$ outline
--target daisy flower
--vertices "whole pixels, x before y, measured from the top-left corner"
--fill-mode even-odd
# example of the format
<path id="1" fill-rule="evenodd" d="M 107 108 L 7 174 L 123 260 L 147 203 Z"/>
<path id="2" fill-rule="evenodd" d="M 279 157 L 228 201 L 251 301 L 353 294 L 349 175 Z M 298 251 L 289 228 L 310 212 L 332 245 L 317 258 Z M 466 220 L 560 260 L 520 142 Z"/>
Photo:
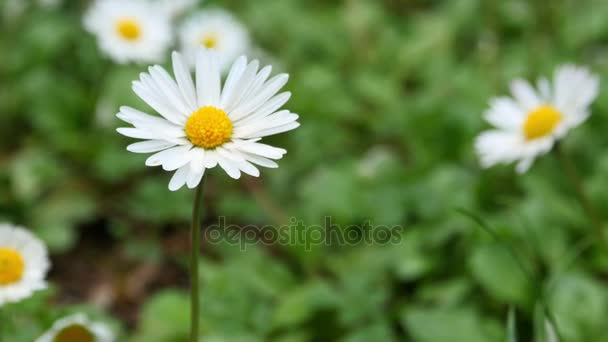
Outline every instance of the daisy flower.
<path id="1" fill-rule="evenodd" d="M 483 167 L 489 167 L 501 163 L 517 162 L 516 170 L 520 173 L 527 171 L 537 156 L 548 153 L 557 141 L 565 136 L 569 130 L 579 125 L 587 119 L 590 113 L 588 108 L 599 93 L 599 78 L 586 68 L 573 65 L 565 65 L 557 68 L 552 82 L 545 78 L 539 78 L 536 90 L 530 83 L 519 79 L 512 82 L 511 87 L 512 97 L 499 97 L 492 100 L 489 108 L 483 116 L 495 128 L 479 135 L 475 142 L 475 147 Z"/>
<path id="2" fill-rule="evenodd" d="M 197 12 L 184 21 L 179 30 L 179 38 L 183 53 L 192 66 L 194 64 L 196 53 L 200 47 L 216 50 L 219 57 L 221 71 L 225 70 L 229 65 L 229 63 L 245 52 L 249 47 L 249 38 L 248 33 L 244 26 L 228 12 L 218 9 Z"/>
<path id="3" fill-rule="evenodd" d="M 57 320 L 50 329 L 37 339 L 35 342 L 70 342 L 74 341 L 85 342 L 111 342 L 115 340 L 114 335 L 110 328 L 102 323 L 90 321 L 85 314 L 77 314 Z"/>
<path id="4" fill-rule="evenodd" d="M 205 171 L 218 165 L 232 178 L 238 179 L 242 172 L 257 177 L 260 171 L 253 164 L 273 168 L 279 167 L 272 159 L 281 159 L 286 150 L 259 143 L 260 138 L 296 129 L 299 125 L 297 115 L 281 108 L 292 95 L 288 92 L 278 93 L 288 80 L 288 74 L 280 74 L 269 79 L 271 66 L 260 69 L 258 60 L 248 62 L 244 55 L 235 61 L 222 87 L 220 79 L 220 63 L 216 52 L 201 48 L 197 53 L 194 83 L 182 56 L 178 52 L 173 53 L 173 70 L 176 81 L 160 66 L 149 67 L 149 73 L 142 73 L 139 80 L 133 82 L 133 91 L 163 117 L 153 116 L 130 107 L 121 107 L 117 117 L 135 127 L 117 128 L 118 132 L 128 137 L 147 140 L 127 146 L 128 151 L 139 153 L 155 153 L 146 160 L 146 166 L 160 166 L 167 171 L 175 171 L 169 185 L 170 190 L 175 191 L 185 184 L 191 189 L 198 185 Z"/>
<path id="5" fill-rule="evenodd" d="M 32 295 L 36 291 L 46 288 L 45 277 L 50 266 L 45 245 L 37 238 L 26 229 L 8 224 L 0 224 L 0 306 L 6 303 L 17 302 Z"/>
<path id="6" fill-rule="evenodd" d="M 84 26 L 88 31 L 96 36 L 100 47 L 108 56 L 118 63 L 137 62 L 147 63 L 152 62 L 159 62 L 164 59 L 165 53 L 172 40 L 171 17 L 163 11 L 162 7 L 147 0 L 96 0 L 84 17 Z"/>

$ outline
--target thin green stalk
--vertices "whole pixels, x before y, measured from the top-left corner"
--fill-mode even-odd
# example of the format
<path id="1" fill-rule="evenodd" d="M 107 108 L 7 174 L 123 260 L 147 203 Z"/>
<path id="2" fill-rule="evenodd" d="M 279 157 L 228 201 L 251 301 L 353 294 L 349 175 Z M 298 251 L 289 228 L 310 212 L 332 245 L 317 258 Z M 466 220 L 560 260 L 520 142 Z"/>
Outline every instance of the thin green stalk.
<path id="1" fill-rule="evenodd" d="M 533 289 L 536 295 L 539 299 L 544 313 L 553 326 L 558 337 L 562 341 L 561 335 L 559 331 L 555 317 L 548 305 L 546 298 L 546 293 L 540 285 L 540 282 L 534 274 L 526 268 L 524 263 L 511 245 L 503 240 L 481 217 L 463 208 L 457 208 L 456 211 L 469 218 L 485 231 L 496 241 L 502 244 L 503 247 L 507 249 L 511 256 L 518 266 Z"/>
<path id="2" fill-rule="evenodd" d="M 199 330 L 200 312 L 199 307 L 200 303 L 199 284 L 199 264 L 201 224 L 201 211 L 204 188 L 204 176 L 195 191 L 195 195 L 193 207 L 191 230 L 191 260 L 190 264 L 191 280 L 191 321 L 190 342 L 197 342 L 199 337 Z"/>
<path id="3" fill-rule="evenodd" d="M 461 208 L 457 208 L 456 211 L 470 219 L 486 232 L 496 241 L 502 244 L 503 246 L 508 252 L 513 260 L 514 260 L 526 279 L 533 287 L 536 291 L 538 289 L 537 280 L 533 273 L 527 269 L 524 263 L 519 256 L 515 251 L 511 245 L 503 241 L 489 225 L 481 218 L 475 214 L 465 209 Z"/>
<path id="4" fill-rule="evenodd" d="M 589 199 L 589 197 L 586 192 L 581 179 L 572 160 L 569 157 L 563 150 L 560 144 L 557 144 L 555 149 L 566 175 L 574 187 L 580 203 L 588 218 L 591 222 L 598 240 L 597 243 L 602 245 L 606 252 L 608 252 L 608 242 L 603 232 L 603 226 L 600 217 Z"/>

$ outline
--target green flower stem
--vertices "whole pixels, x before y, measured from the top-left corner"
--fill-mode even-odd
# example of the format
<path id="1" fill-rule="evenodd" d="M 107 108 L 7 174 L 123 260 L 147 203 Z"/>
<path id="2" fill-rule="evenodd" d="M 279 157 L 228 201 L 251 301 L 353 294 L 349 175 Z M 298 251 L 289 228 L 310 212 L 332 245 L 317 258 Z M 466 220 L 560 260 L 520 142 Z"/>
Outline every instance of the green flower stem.
<path id="1" fill-rule="evenodd" d="M 560 144 L 557 144 L 555 149 L 556 151 L 565 173 L 574 187 L 580 203 L 588 218 L 591 222 L 593 226 L 598 239 L 597 243 L 602 245 L 606 252 L 608 252 L 608 242 L 603 232 L 603 225 L 600 217 L 589 199 L 589 197 L 586 192 L 581 179 L 572 160 L 563 150 Z"/>
<path id="2" fill-rule="evenodd" d="M 191 321 L 190 342 L 198 342 L 199 336 L 199 328 L 200 312 L 199 307 L 200 303 L 199 292 L 199 265 L 201 222 L 201 211 L 205 177 L 204 176 L 195 191 L 195 195 L 193 209 L 191 231 L 191 261 L 190 265 L 191 279 Z"/>

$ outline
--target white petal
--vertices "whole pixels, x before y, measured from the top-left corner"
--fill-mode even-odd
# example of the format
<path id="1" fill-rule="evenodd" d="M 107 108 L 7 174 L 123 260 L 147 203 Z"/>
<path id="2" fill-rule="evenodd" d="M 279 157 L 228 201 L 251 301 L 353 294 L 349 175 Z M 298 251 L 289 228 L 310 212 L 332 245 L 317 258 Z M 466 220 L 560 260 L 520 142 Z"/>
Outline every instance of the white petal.
<path id="1" fill-rule="evenodd" d="M 205 170 L 203 167 L 201 170 L 194 170 L 191 166 L 189 173 L 186 184 L 187 184 L 187 187 L 191 189 L 197 187 L 200 183 L 204 174 Z"/>
<path id="2" fill-rule="evenodd" d="M 185 165 L 178 169 L 174 174 L 171 179 L 169 183 L 169 190 L 171 191 L 175 191 L 181 188 L 186 182 L 190 169 L 189 165 Z"/>
<path id="3" fill-rule="evenodd" d="M 234 136 L 246 136 L 250 134 L 283 126 L 291 123 L 297 120 L 299 117 L 298 115 L 285 110 L 255 121 L 249 124 L 236 127 Z"/>
<path id="4" fill-rule="evenodd" d="M 236 85 L 232 93 L 229 97 L 227 95 L 225 106 L 222 108 L 229 114 L 240 102 L 243 97 L 245 92 L 253 81 L 256 75 L 259 65 L 259 60 L 254 60 L 249 63 L 246 69 L 243 74 L 238 81 L 235 81 Z"/>
<path id="5" fill-rule="evenodd" d="M 125 136 L 138 139 L 155 139 L 159 138 L 159 135 L 152 131 L 139 129 L 135 128 L 126 127 L 122 127 L 120 128 L 116 128 L 117 132 Z"/>
<path id="6" fill-rule="evenodd" d="M 162 116 L 166 119 L 178 125 L 183 125 L 186 121 L 186 115 L 177 111 L 166 103 L 157 95 L 153 91 L 150 87 L 145 85 L 139 81 L 134 81 L 132 88 L 135 93 L 145 102 Z"/>
<path id="7" fill-rule="evenodd" d="M 245 56 L 241 56 L 234 62 L 228 75 L 222 91 L 220 107 L 225 109 L 228 105 L 228 100 L 233 96 L 233 92 L 241 78 L 247 66 L 247 60 Z"/>
<path id="8" fill-rule="evenodd" d="M 215 53 L 202 48 L 197 52 L 196 67 L 196 86 L 198 102 L 198 107 L 211 106 L 219 107 L 220 93 L 220 71 Z"/>
<path id="9" fill-rule="evenodd" d="M 186 104 L 176 83 L 167 72 L 165 69 L 157 65 L 149 68 L 149 74 L 151 75 L 152 79 L 164 95 L 165 97 L 172 105 L 176 110 L 186 115 L 194 110 Z"/>
<path id="10" fill-rule="evenodd" d="M 155 166 L 162 165 L 163 169 L 167 171 L 175 170 L 190 162 L 191 158 L 190 150 L 193 147 L 186 145 L 182 146 L 176 146 L 166 150 L 157 153 L 151 156 L 146 160 L 145 165 L 150 166 Z"/>
<path id="11" fill-rule="evenodd" d="M 245 90 L 243 95 L 242 102 L 243 103 L 248 101 L 259 92 L 262 87 L 270 75 L 272 70 L 272 66 L 266 66 L 259 71 L 251 84 L 248 89 Z"/>
<path id="12" fill-rule="evenodd" d="M 520 105 L 525 111 L 529 111 L 534 109 L 542 104 L 540 100 L 532 86 L 525 80 L 518 79 L 511 82 L 511 91 L 513 95 Z"/>
<path id="13" fill-rule="evenodd" d="M 206 150 L 205 153 L 205 157 L 203 161 L 203 163 L 204 167 L 209 169 L 214 167 L 218 165 L 217 153 L 213 150 Z"/>
<path id="14" fill-rule="evenodd" d="M 221 157 L 234 163 L 237 167 L 237 168 L 245 173 L 255 177 L 259 177 L 260 173 L 258 169 L 250 163 L 245 160 L 241 155 L 237 154 L 220 147 L 216 149 L 216 150 Z"/>
<path id="15" fill-rule="evenodd" d="M 278 168 L 278 164 L 272 160 L 253 154 L 241 152 L 239 152 L 244 158 L 250 162 L 251 162 L 258 165 L 269 168 Z"/>
<path id="16" fill-rule="evenodd" d="M 244 152 L 257 155 L 268 158 L 273 159 L 278 159 L 282 158 L 287 151 L 283 149 L 274 147 L 269 145 L 258 143 L 252 143 L 250 144 L 244 144 L 237 147 L 238 150 Z"/>
<path id="17" fill-rule="evenodd" d="M 267 82 L 263 87 L 260 92 L 256 95 L 249 101 L 245 101 L 235 109 L 228 114 L 232 120 L 237 120 L 245 116 L 250 114 L 261 106 L 279 91 L 287 82 L 289 78 L 287 74 L 281 74 L 276 76 Z"/>
<path id="18" fill-rule="evenodd" d="M 167 149 L 176 145 L 172 143 L 164 140 L 149 140 L 147 141 L 139 142 L 131 144 L 127 146 L 127 150 L 131 152 L 138 153 L 150 153 L 159 151 Z"/>
<path id="19" fill-rule="evenodd" d="M 189 69 L 182 56 L 177 52 L 173 52 L 172 56 L 173 66 L 173 70 L 181 93 L 186 102 L 192 111 L 198 110 L 195 88 Z"/>
<path id="20" fill-rule="evenodd" d="M 521 129 L 527 113 L 514 101 L 510 98 L 506 97 L 499 97 L 492 100 L 489 109 L 484 114 L 485 121 L 498 128 L 509 130 L 519 130 Z"/>
<path id="21" fill-rule="evenodd" d="M 235 162 L 222 156 L 217 153 L 215 154 L 217 161 L 220 166 L 231 178 L 235 179 L 239 179 L 241 175 L 241 173 L 239 169 L 235 164 Z"/>
<path id="22" fill-rule="evenodd" d="M 533 163 L 535 159 L 535 157 L 528 157 L 519 161 L 516 166 L 516 171 L 520 174 L 527 172 Z"/>
<path id="23" fill-rule="evenodd" d="M 289 100 L 291 96 L 291 92 L 284 92 L 275 96 L 269 100 L 261 107 L 254 112 L 254 113 L 239 120 L 235 120 L 235 125 L 237 126 L 245 124 L 259 118 L 262 118 L 273 113 L 280 108 Z"/>
<path id="24" fill-rule="evenodd" d="M 517 134 L 511 132 L 496 130 L 492 130 L 481 133 L 475 140 L 475 148 L 480 160 L 482 167 L 487 168 L 500 163 L 510 163 L 520 158 L 522 154 L 522 138 Z"/>
<path id="25" fill-rule="evenodd" d="M 193 171 L 198 173 L 205 169 L 204 163 L 206 156 L 206 151 L 205 149 L 196 147 L 191 150 L 192 158 L 190 164 Z"/>
<path id="26" fill-rule="evenodd" d="M 235 135 L 236 138 L 255 138 L 268 136 L 277 134 L 292 130 L 300 126 L 300 123 L 296 122 L 292 122 L 281 126 L 265 129 L 261 131 L 253 132 L 249 134 L 245 135 Z"/>

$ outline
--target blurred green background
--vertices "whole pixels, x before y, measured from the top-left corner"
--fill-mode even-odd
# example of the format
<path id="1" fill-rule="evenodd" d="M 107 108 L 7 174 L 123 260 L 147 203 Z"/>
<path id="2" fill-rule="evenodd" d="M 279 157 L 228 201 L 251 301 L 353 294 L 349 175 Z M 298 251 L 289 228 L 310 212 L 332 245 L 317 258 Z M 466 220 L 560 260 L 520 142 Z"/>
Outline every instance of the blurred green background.
<path id="1" fill-rule="evenodd" d="M 517 175 L 511 166 L 480 170 L 472 146 L 473 138 L 486 127 L 481 117 L 490 97 L 506 93 L 511 78 L 550 75 L 556 66 L 567 61 L 588 65 L 605 81 L 608 74 L 608 2 L 601 0 L 346 0 L 342 1 L 302 0 L 206 1 L 201 8 L 219 6 L 232 12 L 248 27 L 262 60 L 291 75 L 287 88 L 294 93 L 286 108 L 301 115 L 301 128 L 266 140 L 289 150 L 276 170 L 263 170 L 261 180 L 248 177 L 234 182 L 217 169 L 209 172 L 205 197 L 205 223 L 210 226 L 222 215 L 233 225 L 284 225 L 293 217 L 308 225 L 321 224 L 327 215 L 342 227 L 365 223 L 405 226 L 399 245 L 316 246 L 307 252 L 304 245 L 255 245 L 242 252 L 237 246 L 205 243 L 202 247 L 202 333 L 208 341 L 361 341 L 480 342 L 505 341 L 508 307 L 516 308 L 520 341 L 538 338 L 538 288 L 543 288 L 564 341 L 608 341 L 608 258 L 590 240 L 591 228 L 553 154 L 541 158 L 525 176 Z M 144 167 L 145 156 L 128 153 L 125 149 L 130 140 L 114 132 L 120 123 L 114 116 L 120 104 L 144 108 L 129 86 L 147 66 L 115 65 L 98 50 L 95 39 L 82 29 L 81 18 L 88 1 L 65 0 L 57 7 L 41 7 L 34 1 L 0 1 L 0 220 L 26 225 L 47 243 L 52 253 L 51 289 L 10 307 L 9 341 L 28 341 L 41 334 L 57 316 L 80 309 L 112 324 L 121 334 L 120 341 L 186 341 L 188 326 L 187 257 L 192 191 L 168 192 L 169 174 L 157 168 Z M 564 147 L 575 161 L 604 220 L 608 220 L 608 92 L 604 86 L 589 121 L 566 137 Z M 454 209 L 463 207 L 488 221 L 538 278 L 533 287 L 502 245 Z"/>

